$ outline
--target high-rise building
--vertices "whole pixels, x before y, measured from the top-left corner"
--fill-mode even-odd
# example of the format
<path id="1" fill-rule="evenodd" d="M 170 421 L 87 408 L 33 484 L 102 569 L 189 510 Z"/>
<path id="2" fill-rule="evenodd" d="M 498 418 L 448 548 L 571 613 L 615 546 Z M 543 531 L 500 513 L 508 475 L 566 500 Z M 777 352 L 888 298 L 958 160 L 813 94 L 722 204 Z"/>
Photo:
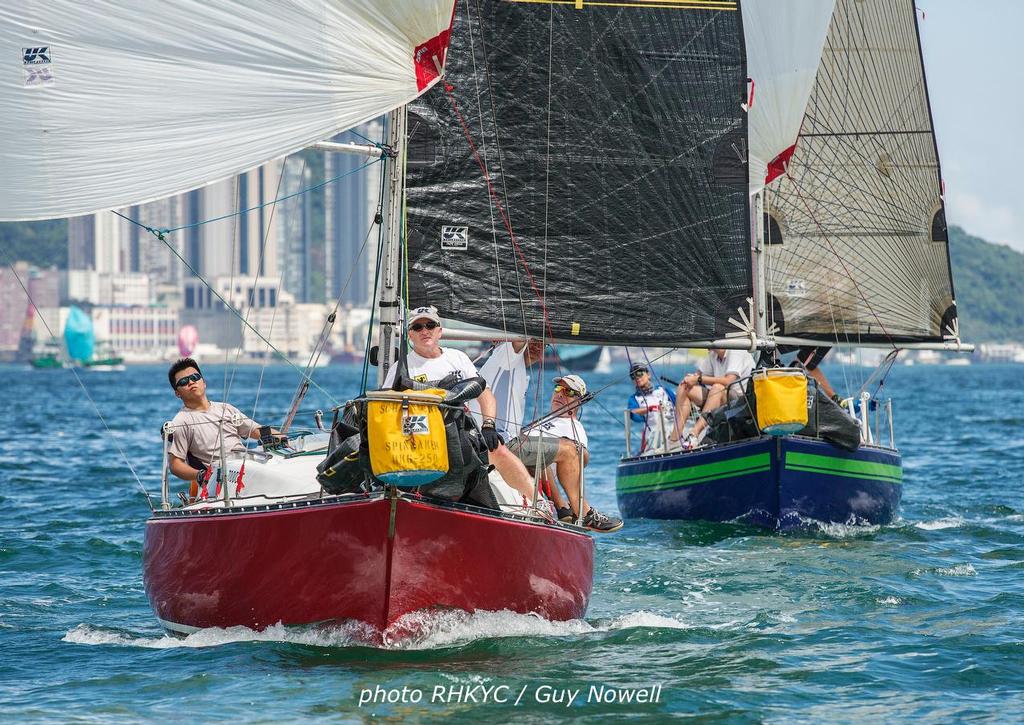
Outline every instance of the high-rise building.
<path id="1" fill-rule="evenodd" d="M 0 268 L 0 360 L 13 360 L 19 348 L 30 306 L 29 296 L 45 317 L 46 322 L 51 323 L 54 311 L 59 304 L 60 272 L 56 269 L 37 269 L 20 260 L 13 265 L 13 270 L 9 266 Z M 59 335 L 58 328 L 53 331 Z"/>
<path id="2" fill-rule="evenodd" d="M 276 213 L 279 217 L 278 227 L 279 237 L 278 251 L 279 255 L 278 266 L 283 288 L 293 294 L 298 303 L 312 302 L 311 271 L 313 250 L 311 206 L 312 193 L 298 193 L 312 185 L 312 173 L 301 156 L 293 155 L 285 160 L 281 190 L 281 197 L 291 197 L 278 203 Z"/>
<path id="3" fill-rule="evenodd" d="M 360 171 L 355 171 L 368 162 L 366 157 L 351 154 L 327 153 L 325 160 L 325 180 L 338 178 L 325 186 L 326 294 L 329 300 L 340 299 L 343 304 L 366 306 L 371 304 L 372 276 L 375 265 L 377 242 L 377 227 L 371 224 L 379 206 L 380 175 L 381 163 L 374 164 Z M 341 142 L 366 143 L 367 139 L 376 141 L 382 138 L 383 125 L 378 119 L 337 136 L 334 140 Z"/>
<path id="4" fill-rule="evenodd" d="M 279 223 L 275 219 L 275 199 L 280 193 L 282 161 L 277 160 L 237 176 L 193 191 L 117 211 L 139 223 L 133 223 L 108 211 L 68 219 L 69 270 L 91 270 L 102 275 L 143 274 L 149 277 L 155 297 L 160 300 L 171 294 L 179 294 L 184 280 L 193 276 L 179 256 L 202 277 L 241 275 L 277 275 Z M 166 236 L 166 243 L 158 239 L 139 224 L 155 229 L 179 229 Z M 241 214 L 235 212 L 252 209 Z"/>

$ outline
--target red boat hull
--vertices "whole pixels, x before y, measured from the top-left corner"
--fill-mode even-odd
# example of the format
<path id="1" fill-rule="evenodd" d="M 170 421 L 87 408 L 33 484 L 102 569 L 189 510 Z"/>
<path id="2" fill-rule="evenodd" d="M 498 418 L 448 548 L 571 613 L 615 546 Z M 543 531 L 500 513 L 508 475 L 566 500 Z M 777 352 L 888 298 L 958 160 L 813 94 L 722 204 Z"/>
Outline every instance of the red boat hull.
<path id="1" fill-rule="evenodd" d="M 428 609 L 501 610 L 538 614 L 553 621 L 577 618 L 584 615 L 592 587 L 594 543 L 589 535 L 566 527 L 411 499 L 379 498 L 317 501 L 299 505 L 280 504 L 251 511 L 158 513 L 147 523 L 142 576 L 152 607 L 165 626 L 178 631 L 241 625 L 258 630 L 277 623 L 304 624 L 336 620 L 358 620 L 382 631 L 408 613 Z"/>

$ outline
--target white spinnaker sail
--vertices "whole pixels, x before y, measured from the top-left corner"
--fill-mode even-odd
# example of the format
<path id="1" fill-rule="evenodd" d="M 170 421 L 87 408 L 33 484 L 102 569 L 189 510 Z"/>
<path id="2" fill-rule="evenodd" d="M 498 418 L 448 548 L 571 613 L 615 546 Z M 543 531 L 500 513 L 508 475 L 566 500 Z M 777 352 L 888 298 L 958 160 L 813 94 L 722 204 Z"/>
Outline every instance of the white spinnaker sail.
<path id="1" fill-rule="evenodd" d="M 783 327 L 783 336 L 839 342 L 941 342 L 957 329 L 939 165 L 912 0 L 838 0 L 816 80 L 809 100 L 796 149 L 786 173 L 770 186 L 767 197 L 771 223 L 766 246 L 767 286 L 777 304 L 776 323 Z"/>
<path id="2" fill-rule="evenodd" d="M 153 200 L 228 177 L 304 147 L 407 103 L 431 87 L 444 63 L 454 0 L 297 0 L 290 2 L 251 2 L 247 0 L 165 0 L 145 2 L 122 0 L 26 0 L 0 6 L 0 118 L 0 220 L 37 219 L 78 215 Z"/>
<path id="3" fill-rule="evenodd" d="M 779 164 L 791 155 L 818 69 L 834 6 L 834 0 L 759 0 L 742 6 L 748 74 L 753 83 L 753 103 L 749 110 L 749 169 L 750 193 L 755 194 L 764 187 L 771 163 L 777 159 Z"/>

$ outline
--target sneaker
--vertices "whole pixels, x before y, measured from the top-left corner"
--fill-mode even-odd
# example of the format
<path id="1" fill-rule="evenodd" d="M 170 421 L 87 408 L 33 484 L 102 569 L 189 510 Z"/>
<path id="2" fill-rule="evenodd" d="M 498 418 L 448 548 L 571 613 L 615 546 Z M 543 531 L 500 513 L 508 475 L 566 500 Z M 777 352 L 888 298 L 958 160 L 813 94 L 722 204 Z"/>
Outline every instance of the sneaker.
<path id="1" fill-rule="evenodd" d="M 608 533 L 616 531 L 623 527 L 623 523 L 621 519 L 611 517 L 600 512 L 593 508 L 591 508 L 583 518 L 582 525 L 586 528 L 592 531 L 604 533 Z"/>
<path id="2" fill-rule="evenodd" d="M 556 518 L 561 522 L 570 523 L 575 520 L 575 516 L 570 508 L 566 507 L 558 507 L 556 513 Z"/>

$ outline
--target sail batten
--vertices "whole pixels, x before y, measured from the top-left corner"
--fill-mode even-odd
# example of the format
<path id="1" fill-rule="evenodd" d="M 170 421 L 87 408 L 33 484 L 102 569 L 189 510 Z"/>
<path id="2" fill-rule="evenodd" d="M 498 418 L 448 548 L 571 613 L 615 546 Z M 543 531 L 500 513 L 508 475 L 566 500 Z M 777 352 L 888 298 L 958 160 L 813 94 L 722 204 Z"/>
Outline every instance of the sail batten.
<path id="1" fill-rule="evenodd" d="M 828 342 L 939 343 L 950 336 L 956 319 L 938 159 L 917 30 L 914 4 L 909 0 L 837 0 L 829 32 L 794 152 L 785 173 L 767 187 L 769 225 L 777 238 L 767 240 L 767 274 L 773 320 L 784 336 Z"/>
<path id="2" fill-rule="evenodd" d="M 313 0 L 301 3 L 251 3 L 238 0 L 169 0 L 139 8 L 122 0 L 57 1 L 0 6 L 0 44 L 10 62 L 0 65 L 0 116 L 21 121 L 0 127 L 0 165 L 5 169 L 0 189 L 0 220 L 62 217 L 127 206 L 185 191 L 234 175 L 324 139 L 412 100 L 438 81 L 437 57 L 443 63 L 454 0 L 415 0 L 384 4 L 368 0 Z"/>
<path id="3" fill-rule="evenodd" d="M 678 344 L 721 337 L 736 329 L 728 321 L 751 293 L 746 157 L 745 62 L 741 13 L 644 5 L 617 8 L 484 2 L 457 5 L 446 76 L 450 88 L 436 87 L 410 108 L 408 214 L 410 305 L 436 304 L 449 319 L 582 343 Z"/>

